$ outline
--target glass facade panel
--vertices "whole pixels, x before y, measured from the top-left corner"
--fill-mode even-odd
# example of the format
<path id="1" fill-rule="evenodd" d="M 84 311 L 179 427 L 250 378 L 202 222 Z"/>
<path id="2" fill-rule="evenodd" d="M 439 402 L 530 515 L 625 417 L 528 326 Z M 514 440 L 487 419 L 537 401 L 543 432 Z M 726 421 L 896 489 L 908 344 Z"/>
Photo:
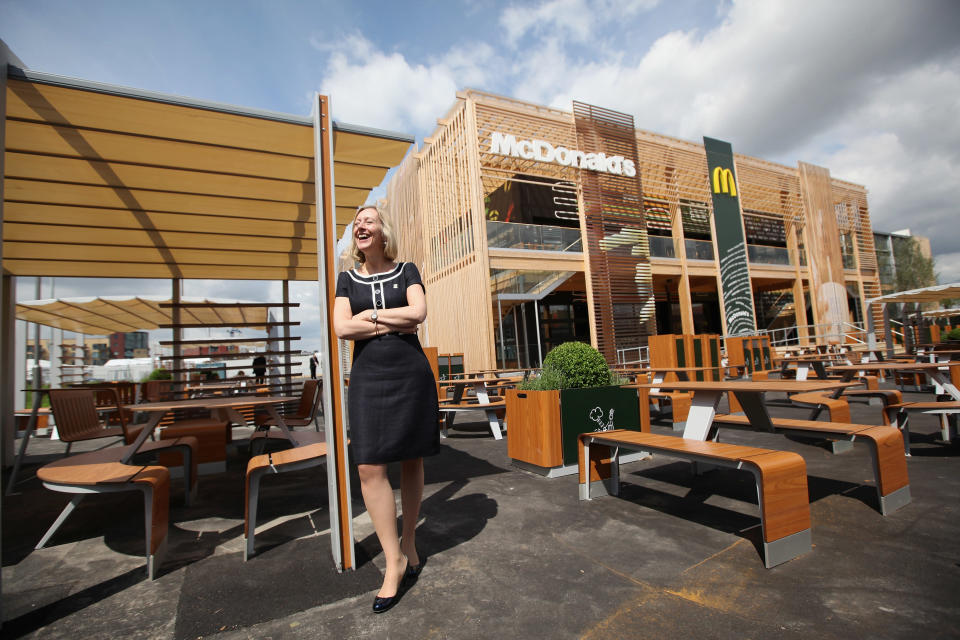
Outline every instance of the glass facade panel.
<path id="1" fill-rule="evenodd" d="M 712 241 L 706 240 L 699 240 L 690 238 L 686 238 L 684 242 L 687 260 L 713 260 L 714 256 L 713 245 Z"/>
<path id="2" fill-rule="evenodd" d="M 579 228 L 570 228 L 542 225 L 499 222 L 487 220 L 486 224 L 488 247 L 569 252 L 582 252 L 582 241 Z"/>
<path id="3" fill-rule="evenodd" d="M 650 253 L 651 257 L 676 258 L 674 246 L 672 237 L 651 235 L 648 237 L 649 241 Z"/>

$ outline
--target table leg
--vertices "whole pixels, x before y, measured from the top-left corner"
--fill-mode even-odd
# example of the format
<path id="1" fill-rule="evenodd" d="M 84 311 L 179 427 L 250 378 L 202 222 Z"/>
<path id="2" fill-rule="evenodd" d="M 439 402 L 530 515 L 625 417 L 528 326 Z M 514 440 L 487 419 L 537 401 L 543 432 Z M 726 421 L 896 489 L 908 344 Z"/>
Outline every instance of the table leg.
<path id="1" fill-rule="evenodd" d="M 743 409 L 745 414 L 750 422 L 752 428 L 763 431 L 773 432 L 774 430 L 767 408 L 763 401 L 763 392 L 736 391 L 735 394 Z"/>
<path id="2" fill-rule="evenodd" d="M 694 394 L 683 433 L 683 438 L 705 441 L 709 434 L 722 393 L 718 391 L 699 391 Z"/>
<path id="3" fill-rule="evenodd" d="M 130 462 L 138 450 L 151 435 L 167 411 L 160 411 L 150 412 L 149 420 L 144 426 L 133 444 L 128 447 L 127 451 L 121 459 L 121 463 L 128 464 Z"/>
<path id="4" fill-rule="evenodd" d="M 266 409 L 275 423 L 281 430 L 294 447 L 299 446 L 285 422 L 277 410 L 276 405 L 270 404 L 265 406 Z M 234 409 L 230 409 L 230 410 L 235 411 Z"/>
<path id="5" fill-rule="evenodd" d="M 17 476 L 23 459 L 26 453 L 29 441 L 37 424 L 39 410 L 43 395 L 43 391 L 33 391 L 33 405 L 31 414 L 12 469 L 8 482 L 5 495 L 10 495 L 15 485 Z M 16 425 L 13 429 L 16 430 Z"/>
<path id="6" fill-rule="evenodd" d="M 493 437 L 497 440 L 502 439 L 502 434 L 500 429 L 499 420 L 494 409 L 485 411 L 485 412 Z M 485 384 L 475 384 L 474 388 L 478 403 L 485 404 L 489 404 L 489 396 Z"/>
<path id="7" fill-rule="evenodd" d="M 950 377 L 938 369 L 931 369 L 926 372 L 934 382 L 934 383 L 940 387 L 956 401 L 960 401 L 960 391 L 951 381 Z"/>

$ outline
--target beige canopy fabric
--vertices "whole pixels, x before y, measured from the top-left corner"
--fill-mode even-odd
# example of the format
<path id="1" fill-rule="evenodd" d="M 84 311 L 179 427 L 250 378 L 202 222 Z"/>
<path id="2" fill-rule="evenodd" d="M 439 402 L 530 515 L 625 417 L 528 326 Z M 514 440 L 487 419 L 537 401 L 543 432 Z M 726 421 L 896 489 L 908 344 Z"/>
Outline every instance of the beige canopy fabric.
<path id="1" fill-rule="evenodd" d="M 943 299 L 949 298 L 960 297 L 960 282 L 955 283 L 946 284 L 892 293 L 866 300 L 867 305 L 878 303 L 882 304 L 886 303 L 931 302 L 937 302 Z"/>
<path id="2" fill-rule="evenodd" d="M 102 297 L 83 297 L 17 302 L 17 319 L 89 335 L 105 335 L 116 332 L 127 332 L 156 329 L 172 323 L 171 308 L 161 305 L 171 303 L 171 299 L 160 296 L 106 296 Z M 235 305 L 211 307 L 181 307 L 180 324 L 232 326 L 264 330 L 268 321 L 268 309 L 264 306 L 245 306 L 259 303 L 211 298 L 183 297 L 180 304 L 196 303 L 200 304 Z"/>
<path id="3" fill-rule="evenodd" d="M 950 309 L 941 309 L 923 312 L 923 317 L 931 317 L 938 318 L 943 317 L 960 316 L 960 308 L 952 308 Z"/>

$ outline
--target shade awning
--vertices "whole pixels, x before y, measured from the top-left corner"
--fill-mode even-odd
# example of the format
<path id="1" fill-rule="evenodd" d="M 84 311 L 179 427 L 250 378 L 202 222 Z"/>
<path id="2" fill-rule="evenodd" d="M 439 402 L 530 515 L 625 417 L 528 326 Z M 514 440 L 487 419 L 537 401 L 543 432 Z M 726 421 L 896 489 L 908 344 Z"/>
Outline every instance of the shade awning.
<path id="1" fill-rule="evenodd" d="M 910 290 L 892 293 L 866 300 L 866 304 L 909 303 L 938 302 L 943 299 L 956 297 L 960 297 L 960 282 L 955 283 L 938 285 Z"/>
<path id="2" fill-rule="evenodd" d="M 43 276 L 276 280 L 314 280 L 318 279 L 315 136 L 313 118 L 226 105 L 11 68 L 8 73 L 6 102 L 3 231 L 3 269 L 17 276 Z M 333 200 L 339 236 L 359 205 L 411 148 L 413 136 L 333 121 Z"/>
<path id="3" fill-rule="evenodd" d="M 16 319 L 88 335 L 104 335 L 156 329 L 172 323 L 172 310 L 169 305 L 172 299 L 161 296 L 107 296 L 103 297 L 80 297 L 17 302 Z M 180 323 L 187 325 L 230 326 L 264 330 L 270 320 L 268 306 L 262 303 L 212 298 L 183 297 L 180 304 L 217 305 L 213 306 L 180 306 Z"/>
<path id="4" fill-rule="evenodd" d="M 933 317 L 938 318 L 943 317 L 960 316 L 960 308 L 952 308 L 950 309 L 941 309 L 929 311 L 925 311 L 922 315 L 926 317 Z"/>

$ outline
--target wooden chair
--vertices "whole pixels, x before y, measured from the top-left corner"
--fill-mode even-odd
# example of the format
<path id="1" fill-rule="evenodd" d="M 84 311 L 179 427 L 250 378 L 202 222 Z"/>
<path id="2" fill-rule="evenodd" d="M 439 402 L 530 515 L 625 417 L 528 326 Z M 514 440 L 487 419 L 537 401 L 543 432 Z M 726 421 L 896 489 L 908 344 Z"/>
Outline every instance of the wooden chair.
<path id="1" fill-rule="evenodd" d="M 66 452 L 68 456 L 73 442 L 112 437 L 122 437 L 125 444 L 133 444 L 143 427 L 131 428 L 127 424 L 120 409 L 119 396 L 113 389 L 52 389 L 49 393 L 53 413 L 61 440 L 67 442 Z M 198 444 L 196 437 L 186 436 L 172 439 L 162 439 L 158 442 L 146 442 L 140 447 L 138 454 L 151 454 L 167 451 L 177 455 L 166 460 L 167 466 L 183 466 L 187 497 L 185 502 L 189 505 L 196 490 L 197 473 L 196 469 Z M 117 427 L 105 425 L 98 416 L 95 395 L 102 392 L 107 392 L 113 396 L 120 423 Z"/>
<path id="2" fill-rule="evenodd" d="M 320 406 L 320 398 L 321 388 L 318 380 L 310 379 L 304 382 L 298 406 L 294 413 L 283 418 L 289 428 L 309 426 L 313 422 L 318 432 L 320 430 L 317 418 Z M 256 413 L 254 422 L 258 428 L 273 426 L 273 422 L 268 413 Z"/>
<path id="3" fill-rule="evenodd" d="M 67 446 L 65 455 L 69 455 L 73 442 L 84 441 L 105 438 L 125 438 L 125 430 L 122 425 L 108 426 L 100 418 L 97 412 L 96 389 L 51 389 L 49 393 L 51 406 L 57 427 L 59 437 Z"/>
<path id="4" fill-rule="evenodd" d="M 126 448 L 110 448 L 71 456 L 46 465 L 38 471 L 38 476 L 46 488 L 56 491 L 75 494 L 64 510 L 38 543 L 36 549 L 43 548 L 84 497 L 92 493 L 106 493 L 122 491 L 140 490 L 144 494 L 146 553 L 148 577 L 153 580 L 164 555 L 168 530 L 170 473 L 165 467 L 124 464 L 119 461 L 125 452 Z"/>

